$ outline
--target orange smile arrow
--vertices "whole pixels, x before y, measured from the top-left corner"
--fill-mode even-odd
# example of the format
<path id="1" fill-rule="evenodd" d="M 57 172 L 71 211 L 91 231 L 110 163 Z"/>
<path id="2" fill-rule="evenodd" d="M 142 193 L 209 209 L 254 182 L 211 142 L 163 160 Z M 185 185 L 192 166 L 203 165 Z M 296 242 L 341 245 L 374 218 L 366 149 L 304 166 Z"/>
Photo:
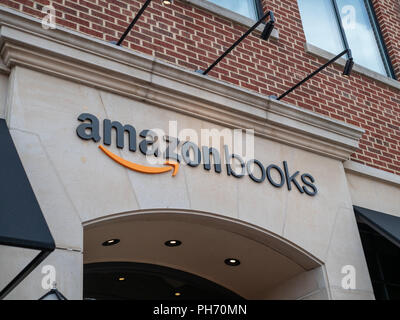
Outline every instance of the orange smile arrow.
<path id="1" fill-rule="evenodd" d="M 178 172 L 179 168 L 179 163 L 174 161 L 170 161 L 168 160 L 164 163 L 170 167 L 161 167 L 163 168 L 155 167 L 150 167 L 137 164 L 133 163 L 122 158 L 116 155 L 102 146 L 100 144 L 99 148 L 109 157 L 116 162 L 125 167 L 132 170 L 143 173 L 152 174 L 158 174 L 168 172 L 172 170 L 173 170 L 173 172 L 172 176 L 176 176 Z"/>

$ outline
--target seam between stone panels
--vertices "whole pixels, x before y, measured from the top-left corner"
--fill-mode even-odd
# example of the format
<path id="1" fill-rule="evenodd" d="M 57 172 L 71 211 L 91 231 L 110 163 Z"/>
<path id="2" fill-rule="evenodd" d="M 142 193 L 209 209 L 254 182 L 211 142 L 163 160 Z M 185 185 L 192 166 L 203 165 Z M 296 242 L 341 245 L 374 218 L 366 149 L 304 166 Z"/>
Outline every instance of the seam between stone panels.
<path id="1" fill-rule="evenodd" d="M 77 216 L 81 223 L 82 225 L 82 220 L 75 205 L 70 196 L 67 189 L 66 190 L 65 185 L 58 172 L 44 145 L 39 134 L 25 130 L 16 128 L 10 128 L 10 130 L 12 130 L 33 135 L 38 139 L 39 143 L 43 150 L 46 157 L 50 164 L 52 168 L 53 169 L 58 181 L 61 185 L 64 192 L 71 204 Z"/>
<path id="2" fill-rule="evenodd" d="M 131 187 L 131 191 L 137 204 L 139 208 L 140 209 L 141 209 L 141 205 L 136 194 L 135 189 L 131 180 L 128 173 L 128 170 L 124 170 L 124 174 L 128 180 L 129 184 Z M 97 90 L 100 98 L 100 101 L 104 110 L 105 114 L 107 118 L 110 118 L 107 112 L 102 96 L 102 91 L 99 89 L 94 89 Z M 119 155 L 122 156 L 121 152 L 122 151 L 118 150 Z"/>

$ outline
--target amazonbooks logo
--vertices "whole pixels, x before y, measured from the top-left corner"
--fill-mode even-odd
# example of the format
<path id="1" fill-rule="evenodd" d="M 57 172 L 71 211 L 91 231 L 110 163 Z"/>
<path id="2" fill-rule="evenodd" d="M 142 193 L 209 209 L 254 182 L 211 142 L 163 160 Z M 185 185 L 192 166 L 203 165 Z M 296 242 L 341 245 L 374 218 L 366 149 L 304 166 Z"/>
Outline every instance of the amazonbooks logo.
<path id="1" fill-rule="evenodd" d="M 282 165 L 274 164 L 265 165 L 254 157 L 254 131 L 248 130 L 243 138 L 243 130 L 234 130 L 224 129 L 220 131 L 216 129 L 201 129 L 200 140 L 196 130 L 190 129 L 185 129 L 178 131 L 176 121 L 171 121 L 168 135 L 162 129 L 145 129 L 139 132 L 131 125 L 105 119 L 103 123 L 103 144 L 98 147 L 104 154 L 120 165 L 137 172 L 147 174 L 161 174 L 172 171 L 172 176 L 176 176 L 181 165 L 187 165 L 194 168 L 203 165 L 204 170 L 211 171 L 213 166 L 215 173 L 221 174 L 224 166 L 227 175 L 239 179 L 247 176 L 256 183 L 261 184 L 267 182 L 277 189 L 286 186 L 289 191 L 296 190 L 302 194 L 315 197 L 318 191 L 313 177 L 308 173 L 293 172 L 289 168 L 287 161 L 282 161 Z M 87 113 L 83 113 L 77 119 L 82 122 L 76 129 L 77 135 L 82 139 L 97 142 L 101 141 L 99 119 L 94 115 Z M 147 158 L 148 166 L 131 162 L 115 154 L 104 146 L 111 146 L 113 131 L 115 134 L 116 146 L 122 150 L 125 146 L 125 140 L 127 136 L 129 143 L 128 150 L 135 153 L 138 149 Z"/>

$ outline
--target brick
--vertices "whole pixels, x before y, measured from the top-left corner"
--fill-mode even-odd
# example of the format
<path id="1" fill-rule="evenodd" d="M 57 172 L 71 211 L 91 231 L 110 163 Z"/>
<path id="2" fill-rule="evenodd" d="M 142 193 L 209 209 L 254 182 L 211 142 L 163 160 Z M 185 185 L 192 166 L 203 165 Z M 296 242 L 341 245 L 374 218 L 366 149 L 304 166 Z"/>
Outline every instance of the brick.
<path id="1" fill-rule="evenodd" d="M 342 77 L 342 67 L 334 65 L 330 67 L 285 98 L 285 102 L 298 106 L 362 128 L 366 131 L 360 142 L 360 149 L 350 157 L 355 161 L 400 175 L 400 91 L 377 81 L 354 72 L 350 78 Z M 154 0 L 124 41 L 123 46 L 180 66 L 189 70 L 204 69 L 246 31 L 245 27 L 227 19 L 193 6 L 189 3 L 177 1 L 167 8 Z M 270 39 L 267 43 L 259 38 L 259 32 L 255 31 L 215 68 L 208 76 L 216 78 L 261 94 L 268 95 L 282 93 L 324 63 L 323 59 L 307 54 L 304 49 L 305 37 L 296 1 L 278 0 L 262 0 L 264 10 L 273 9 L 276 15 L 280 36 L 279 40 Z M 118 39 L 126 29 L 130 22 L 143 4 L 144 0 L 53 0 L 58 24 L 87 35 L 109 41 Z M 400 6 L 397 0 L 372 0 L 385 42 L 397 77 L 400 78 Z M 43 18 L 42 6 L 49 4 L 49 0 L 0 0 L 0 5 L 8 7 L 38 18 Z"/>

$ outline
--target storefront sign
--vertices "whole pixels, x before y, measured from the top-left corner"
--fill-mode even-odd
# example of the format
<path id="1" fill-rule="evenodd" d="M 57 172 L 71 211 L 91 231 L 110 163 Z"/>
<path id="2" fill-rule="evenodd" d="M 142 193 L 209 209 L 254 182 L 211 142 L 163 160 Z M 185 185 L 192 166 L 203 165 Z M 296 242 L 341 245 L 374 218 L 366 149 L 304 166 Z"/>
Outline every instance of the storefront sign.
<path id="1" fill-rule="evenodd" d="M 150 174 L 158 174 L 172 171 L 172 176 L 176 176 L 182 161 L 191 167 L 198 167 L 202 162 L 204 170 L 211 171 L 211 162 L 214 162 L 214 170 L 217 174 L 222 172 L 221 156 L 221 152 L 216 149 L 211 147 L 203 146 L 201 148 L 191 141 L 181 142 L 178 138 L 169 136 L 159 137 L 151 130 L 143 130 L 138 134 L 142 139 L 139 143 L 139 149 L 141 153 L 147 156 L 156 156 L 166 160 L 163 167 L 145 166 L 131 162 L 120 157 L 101 145 L 99 147 L 106 155 L 116 162 L 125 167 L 135 171 Z M 297 189 L 300 193 L 304 193 L 310 196 L 315 196 L 318 192 L 314 179 L 309 173 L 300 174 L 299 170 L 291 174 L 287 162 L 283 160 L 282 167 L 275 164 L 271 164 L 266 167 L 259 161 L 255 159 L 245 162 L 241 156 L 236 154 L 231 153 L 228 146 L 224 144 L 224 155 L 227 175 L 237 178 L 241 178 L 247 175 L 256 183 L 262 183 L 266 180 L 273 186 L 277 188 L 281 188 L 286 184 L 288 190 Z M 112 130 L 116 131 L 116 144 L 118 148 L 123 149 L 125 145 L 125 133 L 127 133 L 129 138 L 129 151 L 136 152 L 138 144 L 136 129 L 130 125 L 123 125 L 117 121 L 111 121 L 106 118 L 103 122 L 103 145 L 111 145 Z M 83 123 L 78 126 L 76 130 L 78 136 L 84 140 L 92 140 L 97 143 L 101 140 L 100 131 L 100 124 L 98 118 L 92 114 L 84 113 L 77 118 Z M 163 139 L 166 144 L 166 148 L 163 153 L 157 148 L 153 148 L 157 143 L 158 139 Z M 239 166 L 233 167 L 233 161 L 237 162 Z"/>

